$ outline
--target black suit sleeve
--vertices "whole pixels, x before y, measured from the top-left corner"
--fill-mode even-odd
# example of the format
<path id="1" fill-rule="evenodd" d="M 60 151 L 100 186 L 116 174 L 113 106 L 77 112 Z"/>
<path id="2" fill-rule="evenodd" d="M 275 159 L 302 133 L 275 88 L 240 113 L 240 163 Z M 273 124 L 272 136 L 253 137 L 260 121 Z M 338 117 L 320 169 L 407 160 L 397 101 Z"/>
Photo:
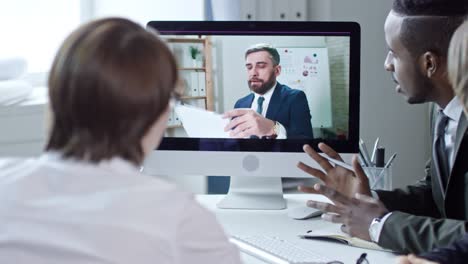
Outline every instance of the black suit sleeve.
<path id="1" fill-rule="evenodd" d="M 378 244 L 383 247 L 402 253 L 420 253 L 429 251 L 436 247 L 446 246 L 454 242 L 466 233 L 466 221 L 442 218 L 433 218 L 425 216 L 419 216 L 405 213 L 395 210 L 385 222 L 379 238 Z"/>
<path id="2" fill-rule="evenodd" d="M 396 191 L 385 193 L 379 191 L 385 201 L 384 204 L 389 207 L 393 211 L 389 218 L 385 221 L 378 243 L 382 247 L 405 253 L 420 253 L 429 251 L 435 248 L 449 245 L 462 237 L 467 231 L 468 224 L 466 214 L 468 211 L 464 202 L 468 200 L 468 192 L 465 192 L 465 182 L 468 182 L 468 173 L 454 173 L 461 176 L 453 178 L 461 183 L 460 184 L 454 183 L 450 194 L 451 198 L 446 205 L 449 209 L 451 217 L 443 216 L 439 212 L 433 198 L 429 196 L 430 179 L 419 186 L 412 186 L 408 187 L 406 192 L 400 191 Z M 400 209 L 408 211 L 407 212 L 395 211 Z"/>
<path id="3" fill-rule="evenodd" d="M 439 217 L 441 216 L 433 199 L 431 183 L 431 159 L 426 163 L 425 172 L 426 176 L 415 184 L 406 187 L 402 189 L 397 189 L 390 191 L 377 190 L 378 197 L 382 201 L 389 211 L 400 211 L 411 214 L 428 216 L 433 217 Z"/>

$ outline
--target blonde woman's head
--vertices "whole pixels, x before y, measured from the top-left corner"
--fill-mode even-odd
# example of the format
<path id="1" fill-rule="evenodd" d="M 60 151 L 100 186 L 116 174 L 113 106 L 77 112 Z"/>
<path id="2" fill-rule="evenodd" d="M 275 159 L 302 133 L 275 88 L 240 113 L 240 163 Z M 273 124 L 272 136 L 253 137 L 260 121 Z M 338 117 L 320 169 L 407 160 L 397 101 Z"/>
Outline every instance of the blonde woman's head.
<path id="1" fill-rule="evenodd" d="M 464 107 L 465 113 L 468 117 L 468 18 L 456 31 L 453 36 L 451 40 L 449 48 L 448 61 L 448 69 L 449 77 L 454 89 L 456 94 L 462 102 Z"/>

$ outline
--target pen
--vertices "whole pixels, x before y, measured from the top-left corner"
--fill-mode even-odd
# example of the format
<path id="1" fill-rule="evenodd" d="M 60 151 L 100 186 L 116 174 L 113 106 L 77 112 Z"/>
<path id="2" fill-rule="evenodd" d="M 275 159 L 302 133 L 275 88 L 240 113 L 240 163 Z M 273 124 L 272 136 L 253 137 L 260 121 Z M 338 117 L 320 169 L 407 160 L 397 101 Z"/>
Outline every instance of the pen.
<path id="1" fill-rule="evenodd" d="M 395 153 L 394 153 L 387 162 L 383 168 L 388 168 L 391 164 L 395 158 L 397 154 Z"/>
<path id="2" fill-rule="evenodd" d="M 359 141 L 359 147 L 361 151 L 364 158 L 369 165 L 370 166 L 372 166 L 372 163 L 370 159 L 369 154 L 367 150 L 366 146 L 363 140 L 361 138 Z"/>
<path id="3" fill-rule="evenodd" d="M 382 170 L 374 182 L 371 187 L 371 189 L 374 189 L 378 182 L 383 179 L 385 169 L 387 169 L 392 163 L 396 156 L 396 153 L 394 153 L 390 158 L 382 169 Z"/>
<path id="4" fill-rule="evenodd" d="M 368 262 L 366 258 L 367 254 L 366 253 L 362 253 L 358 259 L 357 258 L 356 264 L 361 264 L 365 262 L 363 261 L 367 261 L 364 263 L 368 263 Z"/>
<path id="5" fill-rule="evenodd" d="M 373 166 L 373 164 L 368 164 L 362 153 L 361 149 L 359 152 L 359 157 L 363 164 L 363 167 L 368 168 L 372 168 Z M 374 171 L 375 170 L 368 170 L 367 173 L 371 174 L 372 178 L 375 178 Z"/>
<path id="6" fill-rule="evenodd" d="M 332 158 L 327 156 L 328 155 L 320 155 L 325 158 L 329 161 L 334 164 L 342 167 L 352 171 L 354 172 L 354 167 L 353 169 L 352 165 L 346 163 Z"/>
<path id="7" fill-rule="evenodd" d="M 372 150 L 371 162 L 375 163 L 376 161 L 375 162 L 376 155 L 375 157 L 377 149 L 380 139 L 381 138 L 377 137 L 376 142 L 375 140 L 373 151 Z"/>
<path id="8" fill-rule="evenodd" d="M 369 163 L 368 165 L 367 163 L 360 150 L 359 152 L 359 156 L 360 160 L 363 165 L 363 167 L 369 167 Z"/>

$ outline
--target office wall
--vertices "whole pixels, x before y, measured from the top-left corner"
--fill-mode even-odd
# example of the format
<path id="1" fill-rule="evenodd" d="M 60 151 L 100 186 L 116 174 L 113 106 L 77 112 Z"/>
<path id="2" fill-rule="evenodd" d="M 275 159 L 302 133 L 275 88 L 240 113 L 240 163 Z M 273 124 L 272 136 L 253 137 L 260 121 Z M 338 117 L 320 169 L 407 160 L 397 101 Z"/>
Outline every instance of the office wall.
<path id="1" fill-rule="evenodd" d="M 122 16 L 133 20 L 143 25 L 152 20 L 203 20 L 204 16 L 203 5 L 203 0 L 192 0 L 188 1 L 184 0 L 173 0 L 169 1 L 161 0 L 135 0 L 131 1 L 123 0 L 93 0 L 91 9 L 93 13 L 92 17 L 115 16 Z"/>
<path id="2" fill-rule="evenodd" d="M 392 1 L 356 0 L 310 0 L 308 8 L 309 20 L 357 21 L 361 26 L 361 90 L 360 133 L 362 138 L 371 146 L 376 137 L 380 137 L 382 143 L 386 148 L 387 158 L 396 151 L 398 154 L 393 166 L 394 180 L 393 184 L 398 187 L 410 184 L 422 177 L 425 162 L 430 156 L 430 149 L 428 109 L 428 105 L 409 105 L 402 96 L 396 93 L 394 84 L 391 80 L 390 74 L 385 71 L 383 65 L 387 50 L 384 37 L 383 27 L 386 16 L 391 8 Z"/>
<path id="3" fill-rule="evenodd" d="M 218 53 L 216 57 L 221 61 L 217 65 L 221 68 L 215 71 L 220 74 L 215 87 L 219 89 L 222 89 L 222 98 L 218 98 L 220 102 L 218 111 L 223 112 L 232 109 L 238 99 L 243 97 L 250 93 L 247 83 L 248 76 L 245 67 L 245 57 L 244 59 L 245 50 L 250 46 L 257 43 L 272 43 L 277 47 L 322 47 L 326 46 L 325 39 L 320 37 L 314 38 L 312 41 L 310 37 L 298 37 L 294 38 L 286 37 L 256 36 L 246 36 L 233 38 L 218 37 L 214 43 L 216 45 Z M 217 91 L 220 95 L 221 91 Z"/>
<path id="4" fill-rule="evenodd" d="M 349 53 L 350 44 L 349 39 L 341 37 L 327 37 L 326 40 L 329 53 L 330 75 L 331 88 L 332 106 L 334 115 L 333 116 L 333 126 L 336 130 L 337 133 L 344 132 L 347 134 L 348 128 L 349 102 L 349 68 L 348 68 L 350 52 Z"/>

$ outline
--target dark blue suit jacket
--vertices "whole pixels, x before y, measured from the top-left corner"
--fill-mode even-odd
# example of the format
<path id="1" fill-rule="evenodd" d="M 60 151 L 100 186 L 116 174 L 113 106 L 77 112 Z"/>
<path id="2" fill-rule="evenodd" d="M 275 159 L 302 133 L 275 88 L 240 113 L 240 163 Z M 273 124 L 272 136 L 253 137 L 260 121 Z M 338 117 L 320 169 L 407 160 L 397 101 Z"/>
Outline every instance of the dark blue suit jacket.
<path id="1" fill-rule="evenodd" d="M 468 234 L 465 234 L 462 238 L 449 246 L 441 248 L 436 249 L 430 252 L 420 255 L 422 257 L 429 260 L 437 262 L 441 264 L 456 264 L 467 263 L 468 259 Z"/>
<path id="2" fill-rule="evenodd" d="M 287 132 L 287 138 L 313 138 L 313 134 L 311 122 L 311 116 L 306 96 L 303 91 L 291 88 L 278 82 L 272 95 L 265 118 L 281 123 L 285 128 Z M 254 94 L 252 93 L 236 101 L 234 108 L 250 108 L 254 98 Z"/>

